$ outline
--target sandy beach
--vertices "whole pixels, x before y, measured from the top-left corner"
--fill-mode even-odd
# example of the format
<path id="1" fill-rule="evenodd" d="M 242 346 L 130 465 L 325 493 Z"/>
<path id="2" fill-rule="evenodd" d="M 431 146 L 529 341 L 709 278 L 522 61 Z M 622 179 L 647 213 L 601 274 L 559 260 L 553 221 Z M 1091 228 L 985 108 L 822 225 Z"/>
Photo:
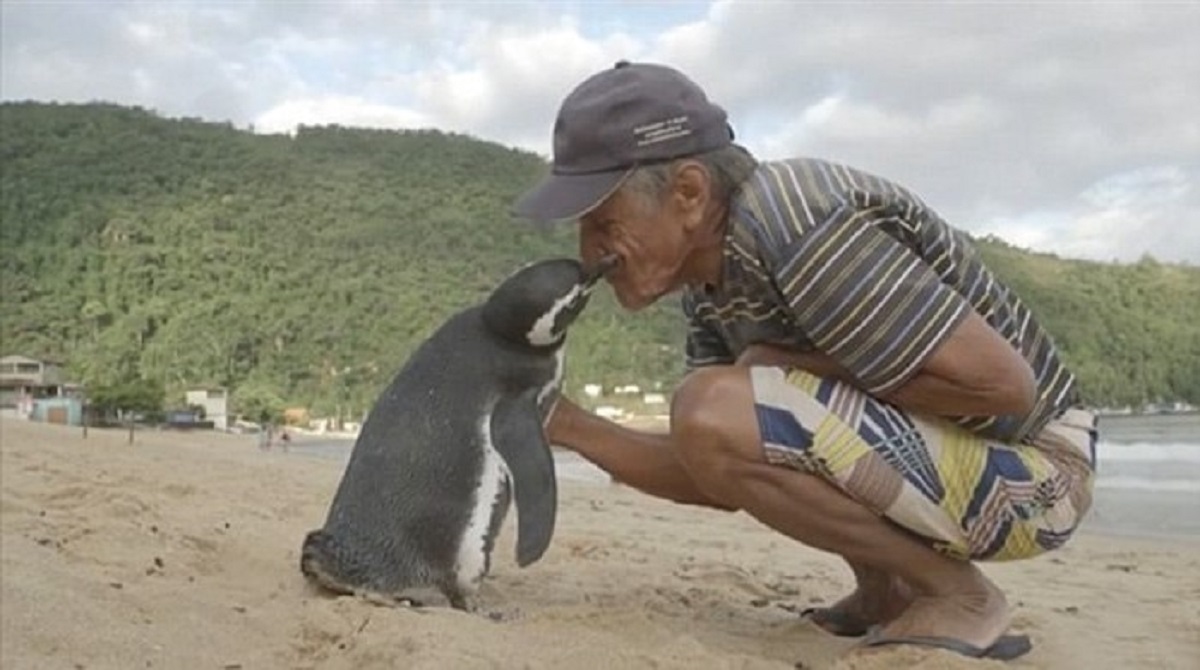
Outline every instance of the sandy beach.
<path id="1" fill-rule="evenodd" d="M 303 533 L 321 524 L 342 470 L 340 462 L 258 449 L 254 436 L 138 432 L 132 446 L 123 432 L 53 426 L 0 419 L 0 540 L 0 664 L 5 670 L 183 668 L 224 670 L 270 668 L 556 668 L 842 668 L 1171 668 L 1200 668 L 1200 543 L 1195 539 L 1153 540 L 1082 534 L 1063 551 L 1028 562 L 985 566 L 1016 605 L 1016 629 L 1032 636 L 1036 648 L 1017 662 L 972 661 L 948 652 L 914 649 L 854 650 L 854 641 L 835 638 L 800 620 L 795 612 L 811 604 L 831 602 L 851 587 L 850 574 L 835 557 L 801 547 L 746 517 L 672 505 L 620 486 L 563 480 L 556 537 L 543 560 L 522 571 L 512 559 L 514 516 L 510 515 L 476 614 L 437 609 L 415 611 L 326 596 L 308 586 L 296 566 Z"/>

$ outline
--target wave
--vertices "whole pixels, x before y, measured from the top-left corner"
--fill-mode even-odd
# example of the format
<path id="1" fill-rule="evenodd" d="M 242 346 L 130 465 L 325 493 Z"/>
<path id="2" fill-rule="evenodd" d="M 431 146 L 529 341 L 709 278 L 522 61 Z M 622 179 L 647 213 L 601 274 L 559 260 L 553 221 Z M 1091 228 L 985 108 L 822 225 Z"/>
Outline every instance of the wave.
<path id="1" fill-rule="evenodd" d="M 1106 477 L 1101 476 L 1096 479 L 1095 486 L 1101 489 L 1115 489 L 1151 491 L 1161 493 L 1191 493 L 1200 492 L 1200 480 L 1162 479 L 1124 476 Z"/>
<path id="2" fill-rule="evenodd" d="M 1200 463 L 1200 437 L 1196 442 L 1172 443 L 1147 443 L 1143 442 L 1127 443 L 1110 443 L 1102 441 L 1097 444 L 1097 459 L 1101 467 L 1108 461 L 1135 461 L 1160 462 Z"/>

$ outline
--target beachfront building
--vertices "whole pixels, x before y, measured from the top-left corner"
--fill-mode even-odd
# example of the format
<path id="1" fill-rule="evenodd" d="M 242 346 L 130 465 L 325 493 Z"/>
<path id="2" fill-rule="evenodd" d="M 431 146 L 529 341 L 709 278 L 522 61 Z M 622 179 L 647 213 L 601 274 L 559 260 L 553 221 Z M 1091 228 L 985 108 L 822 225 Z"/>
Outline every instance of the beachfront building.
<path id="1" fill-rule="evenodd" d="M 66 379 L 61 362 L 48 360 L 42 360 L 20 355 L 7 355 L 0 358 L 0 408 L 13 409 L 28 405 L 34 400 L 48 398 L 79 398 L 82 394 L 82 388 L 79 384 L 69 383 Z"/>
<path id="2" fill-rule="evenodd" d="M 214 429 L 223 431 L 227 430 L 229 425 L 228 410 L 228 392 L 222 388 L 189 389 L 185 394 L 185 401 L 187 405 L 201 407 L 204 412 L 204 419 L 211 422 Z"/>

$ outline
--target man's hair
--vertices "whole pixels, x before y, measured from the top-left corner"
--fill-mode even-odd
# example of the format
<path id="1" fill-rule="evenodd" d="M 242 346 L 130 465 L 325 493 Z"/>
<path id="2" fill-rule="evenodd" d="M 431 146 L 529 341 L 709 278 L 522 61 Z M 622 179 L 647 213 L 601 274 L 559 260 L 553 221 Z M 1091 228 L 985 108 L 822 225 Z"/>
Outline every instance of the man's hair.
<path id="1" fill-rule="evenodd" d="M 639 198 L 642 205 L 650 209 L 656 208 L 666 196 L 677 168 L 683 161 L 695 161 L 701 163 L 710 175 L 713 199 L 719 202 L 728 202 L 736 191 L 757 167 L 758 161 L 748 150 L 736 143 L 718 149 L 665 162 L 648 165 L 636 169 L 626 180 L 621 188 Z"/>

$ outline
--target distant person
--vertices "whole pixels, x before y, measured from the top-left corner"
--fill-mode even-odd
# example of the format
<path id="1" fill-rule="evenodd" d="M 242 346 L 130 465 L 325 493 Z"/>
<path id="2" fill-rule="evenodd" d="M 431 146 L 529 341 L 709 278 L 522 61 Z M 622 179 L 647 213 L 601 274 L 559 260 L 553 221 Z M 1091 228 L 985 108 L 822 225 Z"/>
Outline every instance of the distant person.
<path id="1" fill-rule="evenodd" d="M 562 102 L 555 122 L 552 174 L 517 201 L 516 211 L 530 219 L 578 221 L 580 255 L 586 263 L 617 253 L 621 263 L 607 278 L 622 307 L 635 312 L 678 290 L 689 327 L 685 345 L 689 373 L 673 395 L 668 435 L 633 430 L 589 413 L 564 397 L 547 423 L 552 442 L 571 448 L 628 485 L 669 500 L 744 512 L 799 542 L 843 556 L 856 576 L 857 589 L 834 605 L 806 611 L 814 623 L 839 636 L 869 635 L 868 644 L 931 644 L 974 656 L 1015 657 L 1028 650 L 1028 638 L 1007 635 L 1012 616 L 1003 592 L 976 567 L 975 561 L 1027 559 L 1063 546 L 1091 507 L 1096 417 L 1079 406 L 1073 375 L 1037 318 L 985 265 L 966 236 L 949 225 L 917 195 L 892 181 L 841 164 L 809 158 L 761 162 L 734 141 L 725 112 L 682 72 L 659 65 L 622 62 L 581 82 Z"/>
<path id="2" fill-rule="evenodd" d="M 262 429 L 260 435 L 259 445 L 261 450 L 269 450 L 272 446 L 274 434 L 274 424 L 265 421 L 262 425 Z"/>

